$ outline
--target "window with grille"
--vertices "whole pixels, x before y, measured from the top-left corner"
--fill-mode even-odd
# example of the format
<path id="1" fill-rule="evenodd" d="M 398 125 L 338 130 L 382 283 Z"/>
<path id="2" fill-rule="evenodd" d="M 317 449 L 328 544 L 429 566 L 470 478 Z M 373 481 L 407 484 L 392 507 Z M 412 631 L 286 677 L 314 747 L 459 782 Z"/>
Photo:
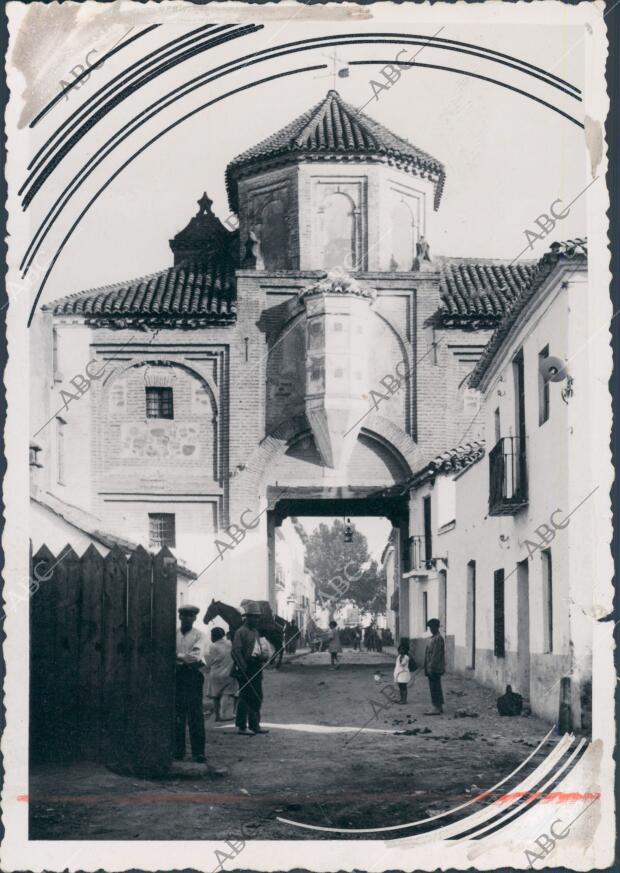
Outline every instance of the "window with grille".
<path id="1" fill-rule="evenodd" d="M 504 585 L 504 570 L 501 569 L 494 572 L 494 652 L 496 657 L 505 657 L 505 608 Z"/>
<path id="2" fill-rule="evenodd" d="M 146 389 L 146 418 L 156 418 L 173 419 L 173 390 L 169 387 L 156 387 L 148 386 Z"/>
<path id="3" fill-rule="evenodd" d="M 175 547 L 176 543 L 175 518 L 175 514 L 154 513 L 149 515 L 149 540 L 151 548 Z"/>

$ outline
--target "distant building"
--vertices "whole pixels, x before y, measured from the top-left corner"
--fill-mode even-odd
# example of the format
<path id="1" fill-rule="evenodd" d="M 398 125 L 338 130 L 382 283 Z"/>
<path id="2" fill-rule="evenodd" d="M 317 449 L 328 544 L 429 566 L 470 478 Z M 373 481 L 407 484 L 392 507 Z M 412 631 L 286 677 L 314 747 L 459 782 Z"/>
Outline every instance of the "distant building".
<path id="1" fill-rule="evenodd" d="M 394 639 L 397 641 L 399 634 L 399 621 L 398 617 L 399 611 L 399 578 L 397 562 L 397 547 L 395 543 L 394 531 L 392 531 L 381 556 L 381 566 L 385 576 L 386 582 L 386 617 L 385 615 L 386 628 L 390 630 Z"/>
<path id="2" fill-rule="evenodd" d="M 311 577 L 305 568 L 305 551 L 304 540 L 300 534 L 300 527 L 296 520 L 285 519 L 280 527 L 276 528 L 276 610 L 278 615 L 290 622 L 295 620 L 302 633 L 305 628 L 308 614 L 314 608 L 315 594 L 315 587 Z"/>

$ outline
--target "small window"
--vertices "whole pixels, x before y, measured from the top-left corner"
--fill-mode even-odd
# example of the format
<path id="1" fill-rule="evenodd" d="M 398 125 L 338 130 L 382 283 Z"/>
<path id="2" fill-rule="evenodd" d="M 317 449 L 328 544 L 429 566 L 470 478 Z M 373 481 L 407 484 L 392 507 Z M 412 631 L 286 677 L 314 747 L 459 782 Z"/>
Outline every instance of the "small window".
<path id="1" fill-rule="evenodd" d="M 57 459 L 57 482 L 60 486 L 65 484 L 65 447 L 64 430 L 66 423 L 62 418 L 56 418 L 56 437 Z"/>
<path id="2" fill-rule="evenodd" d="M 539 366 L 538 373 L 539 403 L 539 427 L 549 419 L 550 403 L 550 396 L 549 381 L 544 378 L 541 372 L 541 366 L 545 359 L 549 357 L 549 346 L 547 345 L 538 353 L 538 362 Z"/>
<path id="3" fill-rule="evenodd" d="M 173 514 L 154 513 L 149 515 L 149 538 L 150 546 L 158 549 L 164 546 L 174 548 L 176 544 L 175 515 Z"/>
<path id="4" fill-rule="evenodd" d="M 428 594 L 425 590 L 422 594 L 422 604 L 423 608 L 422 610 L 423 614 L 422 619 L 423 617 L 423 630 L 426 630 L 427 626 L 428 618 Z"/>
<path id="5" fill-rule="evenodd" d="M 494 410 L 494 433 L 495 439 L 494 444 L 498 443 L 501 437 L 501 426 L 500 411 L 499 407 Z"/>
<path id="6" fill-rule="evenodd" d="M 150 386 L 146 388 L 146 418 L 156 418 L 173 419 L 173 392 L 171 387 L 152 387 Z"/>
<path id="7" fill-rule="evenodd" d="M 494 652 L 496 657 L 505 657 L 505 614 L 504 591 L 504 570 L 501 569 L 494 572 Z"/>
<path id="8" fill-rule="evenodd" d="M 52 369 L 53 381 L 63 381 L 59 371 L 58 342 L 58 332 L 56 328 L 53 328 L 52 335 Z"/>
<path id="9" fill-rule="evenodd" d="M 541 551 L 542 571 L 543 620 L 543 649 L 545 653 L 553 653 L 553 590 L 551 549 Z"/>
<path id="10" fill-rule="evenodd" d="M 424 558 L 428 569 L 433 558 L 432 532 L 431 498 L 432 497 L 426 495 L 423 499 L 423 512 L 424 534 Z"/>
<path id="11" fill-rule="evenodd" d="M 30 442 L 29 451 L 29 463 L 30 467 L 43 467 L 39 460 L 39 454 L 42 448 L 38 445 Z"/>

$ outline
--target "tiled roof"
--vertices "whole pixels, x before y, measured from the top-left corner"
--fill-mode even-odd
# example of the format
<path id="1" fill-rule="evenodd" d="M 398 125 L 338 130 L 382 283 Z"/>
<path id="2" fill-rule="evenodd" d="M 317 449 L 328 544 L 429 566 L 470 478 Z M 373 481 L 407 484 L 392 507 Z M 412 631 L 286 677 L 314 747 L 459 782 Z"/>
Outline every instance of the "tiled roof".
<path id="1" fill-rule="evenodd" d="M 214 258 L 196 265 L 181 265 L 135 279 L 74 294 L 42 307 L 58 315 L 74 315 L 83 317 L 94 326 L 124 327 L 129 325 L 199 327 L 211 324 L 232 323 L 236 318 L 235 267 L 231 260 Z"/>
<path id="2" fill-rule="evenodd" d="M 485 453 L 485 441 L 473 441 L 470 443 L 466 443 L 445 451 L 438 455 L 414 475 L 408 483 L 409 486 L 418 486 L 440 474 L 458 473 L 464 471 L 482 458 Z"/>
<path id="3" fill-rule="evenodd" d="M 438 473 L 460 472 L 482 458 L 485 453 L 485 445 L 484 441 L 473 441 L 449 450 L 442 453 L 432 460 L 428 466 L 433 472 Z"/>
<path id="4" fill-rule="evenodd" d="M 495 328 L 514 303 L 530 285 L 536 266 L 534 262 L 512 263 L 500 260 L 435 257 L 440 273 L 440 294 L 441 302 L 437 318 L 438 323 L 445 327 Z"/>
<path id="5" fill-rule="evenodd" d="M 302 157 L 329 159 L 346 157 L 392 159 L 422 173 L 430 175 L 435 181 L 435 208 L 438 207 L 445 179 L 445 171 L 442 163 L 345 102 L 335 90 L 331 90 L 320 102 L 279 131 L 247 150 L 232 161 L 225 172 L 230 205 L 235 213 L 238 209 L 237 188 L 237 176 L 241 168 L 274 159 L 298 161 Z"/>
<path id="6" fill-rule="evenodd" d="M 553 243 L 547 253 L 535 265 L 530 283 L 524 292 L 515 302 L 491 338 L 469 378 L 469 387 L 478 387 L 484 374 L 497 354 L 504 340 L 517 320 L 520 314 L 548 276 L 559 263 L 583 264 L 587 259 L 587 239 L 578 239 Z"/>

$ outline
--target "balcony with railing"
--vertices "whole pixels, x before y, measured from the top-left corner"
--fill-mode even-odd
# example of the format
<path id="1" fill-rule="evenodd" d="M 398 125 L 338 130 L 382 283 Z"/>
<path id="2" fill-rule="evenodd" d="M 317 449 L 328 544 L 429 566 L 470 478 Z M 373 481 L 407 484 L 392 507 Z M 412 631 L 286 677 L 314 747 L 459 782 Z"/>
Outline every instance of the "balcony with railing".
<path id="1" fill-rule="evenodd" d="M 494 516 L 514 514 L 528 503 L 528 490 L 525 440 L 520 437 L 502 437 L 489 454 L 490 472 L 489 515 Z"/>
<path id="2" fill-rule="evenodd" d="M 405 542 L 403 561 L 403 572 L 407 573 L 416 572 L 425 572 L 431 569 L 436 565 L 432 555 L 432 540 L 422 535 L 415 535 L 409 537 Z"/>

